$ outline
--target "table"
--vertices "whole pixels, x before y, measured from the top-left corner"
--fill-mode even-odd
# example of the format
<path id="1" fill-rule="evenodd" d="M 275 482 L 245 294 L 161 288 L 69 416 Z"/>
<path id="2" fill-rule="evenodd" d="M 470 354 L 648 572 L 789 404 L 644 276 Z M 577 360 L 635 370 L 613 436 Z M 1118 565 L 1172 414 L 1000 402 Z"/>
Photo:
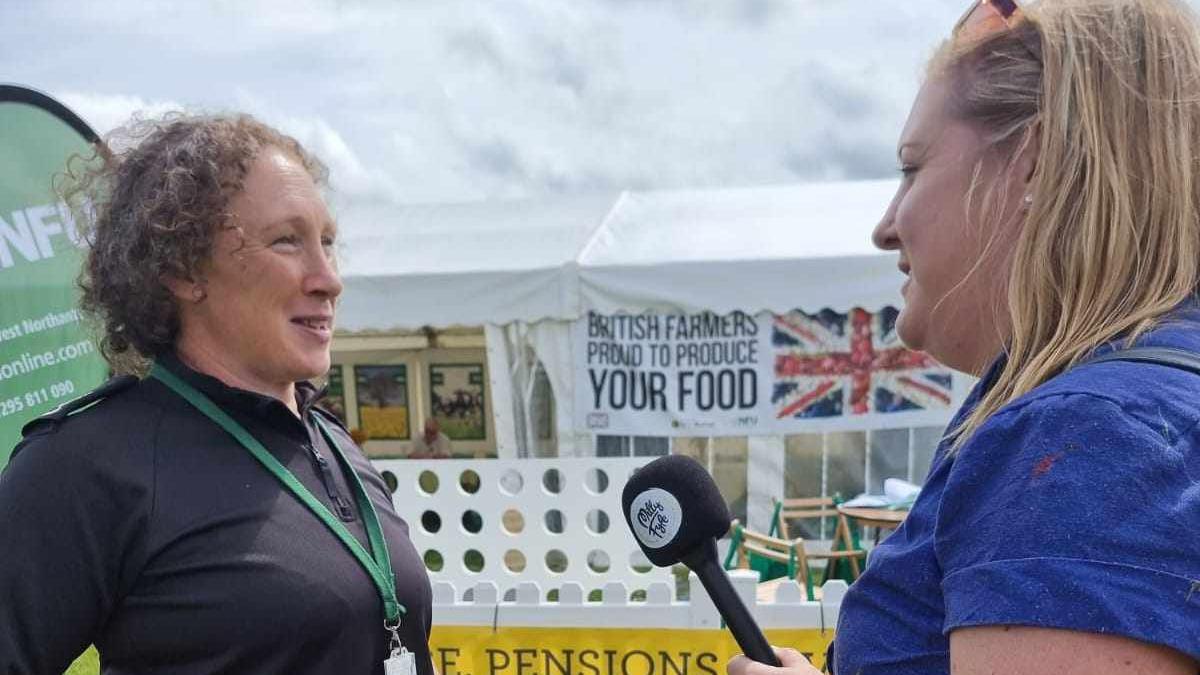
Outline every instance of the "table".
<path id="1" fill-rule="evenodd" d="M 882 508 L 837 506 L 837 510 L 842 514 L 857 521 L 865 527 L 873 527 L 887 529 L 895 529 L 902 523 L 908 514 L 908 509 L 897 510 Z"/>
<path id="2" fill-rule="evenodd" d="M 838 505 L 837 509 L 841 517 L 852 519 L 864 527 L 875 527 L 874 545 L 878 545 L 881 531 L 885 529 L 897 529 L 909 513 L 907 509 L 894 509 L 870 507 L 847 507 Z M 847 539 L 844 543 L 848 546 L 852 543 Z"/>

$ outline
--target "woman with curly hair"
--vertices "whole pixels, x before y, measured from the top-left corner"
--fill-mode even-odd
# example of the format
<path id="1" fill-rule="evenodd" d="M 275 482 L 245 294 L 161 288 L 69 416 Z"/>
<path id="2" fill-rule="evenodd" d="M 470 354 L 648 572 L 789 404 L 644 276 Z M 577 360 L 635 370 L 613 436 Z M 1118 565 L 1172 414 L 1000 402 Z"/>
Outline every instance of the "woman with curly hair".
<path id="1" fill-rule="evenodd" d="M 104 673 L 381 673 L 432 674 L 427 642 L 431 597 L 427 576 L 383 481 L 336 418 L 316 406 L 320 393 L 306 382 L 328 371 L 336 300 L 342 288 L 333 256 L 337 229 L 320 192 L 326 169 L 298 143 L 248 116 L 175 116 L 138 124 L 131 147 L 109 158 L 90 181 L 98 188 L 82 284 L 84 309 L 103 328 L 102 351 L 117 371 L 141 362 L 146 377 L 123 376 L 27 426 L 0 485 L 0 673 L 60 673 L 89 643 L 97 645 Z"/>
<path id="2" fill-rule="evenodd" d="M 1046 0 L 1020 7 L 1012 0 L 973 0 L 950 40 L 937 53 L 899 141 L 900 188 L 873 235 L 879 248 L 898 251 L 905 303 L 897 327 L 907 346 L 926 351 L 950 367 L 981 377 L 939 447 L 918 499 L 901 527 L 870 553 L 869 566 L 843 600 L 829 666 L 836 675 L 984 674 L 1077 675 L 1128 673 L 1195 675 L 1200 667 L 1200 260 L 1200 33 L 1191 11 L 1178 0 Z M 781 669 L 737 659 L 729 664 L 729 675 L 799 675 L 818 672 L 793 650 L 780 650 Z"/>

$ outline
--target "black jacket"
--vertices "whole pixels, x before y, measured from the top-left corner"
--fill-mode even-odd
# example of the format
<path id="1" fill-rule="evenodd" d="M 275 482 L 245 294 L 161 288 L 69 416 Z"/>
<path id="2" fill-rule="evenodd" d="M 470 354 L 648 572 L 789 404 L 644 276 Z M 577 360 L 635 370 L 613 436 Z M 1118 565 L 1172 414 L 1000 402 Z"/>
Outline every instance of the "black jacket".
<path id="1" fill-rule="evenodd" d="M 333 533 L 228 434 L 159 381 L 126 379 L 111 386 L 103 399 L 69 417 L 63 413 L 32 425 L 0 478 L 0 674 L 60 674 L 89 643 L 98 645 L 104 674 L 381 673 L 388 643 L 379 594 L 366 572 Z M 312 420 L 316 414 L 337 422 L 313 405 L 319 396 L 307 383 L 296 386 L 303 422 L 276 399 L 229 387 L 167 356 L 160 363 L 198 388 L 243 425 L 369 548 L 363 522 L 342 471 Z M 404 645 L 416 655 L 419 675 L 432 675 L 427 642 L 431 618 L 429 581 L 403 521 L 396 515 L 384 482 L 339 423 L 329 425 L 375 505 L 389 546 L 400 601 L 407 609 L 400 632 Z"/>

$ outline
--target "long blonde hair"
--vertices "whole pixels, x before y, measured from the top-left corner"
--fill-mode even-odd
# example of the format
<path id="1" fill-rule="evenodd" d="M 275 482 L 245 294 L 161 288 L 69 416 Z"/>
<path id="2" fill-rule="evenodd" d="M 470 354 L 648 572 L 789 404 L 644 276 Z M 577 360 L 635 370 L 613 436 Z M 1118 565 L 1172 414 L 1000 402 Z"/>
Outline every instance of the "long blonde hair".
<path id="1" fill-rule="evenodd" d="M 1045 0 L 1025 10 L 1025 18 L 1011 29 L 965 44 L 951 40 L 936 55 L 932 67 L 951 77 L 951 110 L 986 133 L 994 151 L 1012 163 L 1027 143 L 1038 145 L 1037 163 L 1030 185 L 1033 197 L 1015 246 L 1005 307 L 1011 332 L 1006 345 L 1007 361 L 992 387 L 952 434 L 956 451 L 988 418 L 1009 403 L 1087 357 L 1101 344 L 1120 338 L 1130 343 L 1197 291 L 1200 273 L 1200 31 L 1191 10 L 1176 0 Z"/>

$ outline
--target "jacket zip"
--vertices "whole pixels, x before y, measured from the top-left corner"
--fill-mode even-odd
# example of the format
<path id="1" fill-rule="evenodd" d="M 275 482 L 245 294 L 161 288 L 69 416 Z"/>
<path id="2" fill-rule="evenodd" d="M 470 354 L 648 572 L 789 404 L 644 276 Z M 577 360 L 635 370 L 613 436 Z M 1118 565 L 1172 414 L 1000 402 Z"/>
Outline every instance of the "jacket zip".
<path id="1" fill-rule="evenodd" d="M 330 499 L 333 503 L 340 518 L 344 521 L 351 522 L 355 520 L 355 516 L 348 501 L 338 490 L 334 480 L 330 463 L 317 449 L 311 441 L 304 444 L 316 464 L 317 471 Z"/>

